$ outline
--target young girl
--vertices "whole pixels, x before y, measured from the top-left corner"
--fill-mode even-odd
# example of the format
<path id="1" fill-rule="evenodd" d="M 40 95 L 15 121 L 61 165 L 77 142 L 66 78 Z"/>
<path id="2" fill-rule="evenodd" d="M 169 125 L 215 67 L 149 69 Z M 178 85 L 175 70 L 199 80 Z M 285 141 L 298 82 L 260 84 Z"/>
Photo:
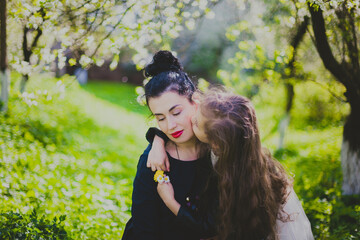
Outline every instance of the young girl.
<path id="1" fill-rule="evenodd" d="M 310 224 L 285 172 L 281 164 L 272 158 L 269 152 L 261 147 L 260 137 L 254 108 L 248 99 L 231 93 L 215 91 L 211 91 L 204 96 L 192 120 L 194 132 L 199 140 L 209 144 L 218 159 L 213 163 L 216 174 L 218 193 L 217 213 L 216 214 L 218 239 L 313 239 Z M 160 196 L 166 205 L 176 216 L 182 206 L 174 198 L 172 193 L 173 189 L 171 183 L 160 183 L 157 188 Z M 202 226 L 205 218 L 194 220 L 190 213 L 189 217 L 194 226 Z"/>
<path id="2" fill-rule="evenodd" d="M 196 89 L 194 85 L 182 68 L 177 59 L 169 51 L 160 51 L 154 55 L 152 63 L 147 66 L 145 70 L 146 76 L 153 76 L 145 87 L 145 94 L 147 105 L 156 118 L 159 127 L 169 140 L 165 148 L 173 170 L 168 174 L 175 189 L 173 193 L 174 200 L 184 205 L 189 204 L 189 213 L 197 215 L 192 209 L 196 209 L 197 200 L 201 197 L 207 179 L 212 169 L 209 155 L 201 154 L 200 145 L 192 130 L 191 117 L 195 114 L 196 104 L 192 100 L 192 96 Z M 203 237 L 209 237 L 210 235 L 200 234 L 196 229 L 192 231 L 184 231 L 185 228 L 168 209 L 160 198 L 157 192 L 157 184 L 154 180 L 154 173 L 145 166 L 148 158 L 149 146 L 140 157 L 133 186 L 131 217 L 126 226 L 122 239 L 127 240 L 131 239 L 142 240 L 160 240 L 164 239 L 181 240 L 197 240 Z"/>

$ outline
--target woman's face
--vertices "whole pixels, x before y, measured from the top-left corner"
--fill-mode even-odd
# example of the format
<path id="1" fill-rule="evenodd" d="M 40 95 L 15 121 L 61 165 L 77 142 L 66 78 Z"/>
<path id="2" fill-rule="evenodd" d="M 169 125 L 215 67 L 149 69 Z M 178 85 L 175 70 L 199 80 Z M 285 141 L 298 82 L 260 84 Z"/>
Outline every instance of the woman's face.
<path id="1" fill-rule="evenodd" d="M 177 93 L 173 92 L 164 92 L 161 96 L 154 98 L 150 98 L 148 102 L 149 108 L 156 118 L 160 129 L 167 135 L 169 139 L 176 143 L 184 143 L 191 140 L 195 138 L 192 128 L 191 118 L 195 113 L 196 105 L 190 102 L 186 96 L 182 96 Z"/>
<path id="2" fill-rule="evenodd" d="M 192 123 L 193 131 L 196 136 L 200 141 L 205 143 L 209 143 L 209 141 L 205 132 L 205 127 L 204 129 L 205 122 L 205 118 L 202 113 L 201 110 L 201 106 L 199 105 L 196 110 L 196 112 L 194 116 L 192 118 Z"/>

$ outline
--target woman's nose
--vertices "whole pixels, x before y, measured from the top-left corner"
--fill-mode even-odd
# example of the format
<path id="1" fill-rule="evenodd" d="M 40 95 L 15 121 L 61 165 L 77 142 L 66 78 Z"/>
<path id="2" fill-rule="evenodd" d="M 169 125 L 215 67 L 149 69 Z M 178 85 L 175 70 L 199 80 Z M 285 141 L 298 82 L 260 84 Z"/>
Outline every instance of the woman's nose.
<path id="1" fill-rule="evenodd" d="M 169 129 L 173 129 L 176 128 L 176 123 L 172 118 L 168 118 L 168 127 Z"/>

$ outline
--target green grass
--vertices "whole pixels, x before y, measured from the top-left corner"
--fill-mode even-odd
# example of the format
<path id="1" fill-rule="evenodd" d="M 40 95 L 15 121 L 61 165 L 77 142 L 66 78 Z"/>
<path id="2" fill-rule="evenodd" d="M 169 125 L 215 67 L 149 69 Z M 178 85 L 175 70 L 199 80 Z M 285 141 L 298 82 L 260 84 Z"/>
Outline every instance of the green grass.
<path id="1" fill-rule="evenodd" d="M 15 211 L 30 214 L 35 208 L 39 215 L 44 215 L 48 218 L 61 215 L 68 215 L 64 225 L 73 239 L 119 239 L 122 234 L 124 225 L 128 219 L 131 202 L 132 180 L 135 173 L 138 158 L 147 145 L 144 136 L 148 126 L 146 107 L 122 104 L 133 98 L 135 90 L 133 86 L 114 84 L 107 89 L 110 98 L 106 99 L 105 88 L 99 95 L 95 90 L 100 88 L 98 83 L 89 84 L 86 90 L 81 88 L 72 77 L 63 77 L 61 85 L 57 85 L 57 80 L 45 75 L 32 77 L 26 91 L 35 93 L 38 105 L 29 107 L 14 89 L 8 114 L 0 116 L 1 125 L 0 130 L 0 155 L 2 160 L 0 164 L 0 212 Z M 118 99 L 120 103 L 115 103 L 109 99 Z M 52 100 L 46 100 L 47 96 L 52 96 Z M 38 92 L 46 89 L 49 93 Z M 60 90 L 63 84 L 65 91 Z"/>
<path id="2" fill-rule="evenodd" d="M 81 87 L 98 98 L 99 98 L 109 102 L 126 109 L 129 111 L 142 114 L 147 116 L 150 115 L 148 108 L 140 105 L 136 100 L 137 96 L 134 89 L 134 86 L 127 84 L 118 83 L 110 82 L 102 82 L 93 80 L 86 84 Z"/>
<path id="3" fill-rule="evenodd" d="M 47 75 L 33 76 L 30 80 L 27 91 L 34 94 L 33 100 L 37 101 L 37 106 L 29 106 L 16 90 L 18 75 L 14 75 L 8 114 L 0 113 L 0 212 L 4 213 L 0 225 L 0 232 L 5 215 L 10 219 L 15 216 L 11 212 L 27 215 L 24 219 L 37 219 L 32 214 L 35 209 L 37 214 L 49 220 L 66 214 L 66 218 L 62 223 L 69 237 L 76 239 L 119 239 L 123 232 L 124 225 L 130 216 L 132 184 L 138 158 L 147 144 L 144 135 L 148 127 L 154 124 L 148 119 L 149 113 L 146 107 L 142 107 L 136 103 L 135 87 L 127 84 L 114 83 L 92 82 L 80 87 L 72 77 L 64 77 L 60 81 Z M 316 239 L 352 239 L 359 237 L 360 213 L 359 199 L 341 196 L 341 181 L 340 152 L 343 120 L 348 108 L 335 102 L 323 103 L 329 96 L 321 96 L 314 105 L 312 98 L 304 94 L 296 98 L 292 113 L 293 117 L 285 139 L 285 148 L 277 151 L 278 135 L 276 126 L 283 114 L 284 103 L 283 90 L 280 86 L 268 86 L 252 99 L 256 109 L 264 144 L 294 177 L 294 187 L 312 224 L 313 231 Z M 309 86 L 301 85 L 294 89 L 302 93 Z M 318 113 L 307 106 L 321 106 L 322 111 Z M 311 86 L 311 91 L 320 94 L 324 92 Z M 332 109 L 336 107 L 337 111 L 332 113 Z"/>

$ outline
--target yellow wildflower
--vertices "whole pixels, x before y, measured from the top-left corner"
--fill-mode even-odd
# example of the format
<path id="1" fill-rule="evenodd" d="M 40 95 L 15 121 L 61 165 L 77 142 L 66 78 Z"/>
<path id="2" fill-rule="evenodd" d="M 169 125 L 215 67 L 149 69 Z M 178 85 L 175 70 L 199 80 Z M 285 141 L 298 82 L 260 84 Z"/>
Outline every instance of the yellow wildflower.
<path id="1" fill-rule="evenodd" d="M 154 175 L 154 181 L 156 182 L 160 182 L 158 181 L 162 182 L 163 180 L 164 175 L 164 171 L 160 170 L 157 170 Z"/>

